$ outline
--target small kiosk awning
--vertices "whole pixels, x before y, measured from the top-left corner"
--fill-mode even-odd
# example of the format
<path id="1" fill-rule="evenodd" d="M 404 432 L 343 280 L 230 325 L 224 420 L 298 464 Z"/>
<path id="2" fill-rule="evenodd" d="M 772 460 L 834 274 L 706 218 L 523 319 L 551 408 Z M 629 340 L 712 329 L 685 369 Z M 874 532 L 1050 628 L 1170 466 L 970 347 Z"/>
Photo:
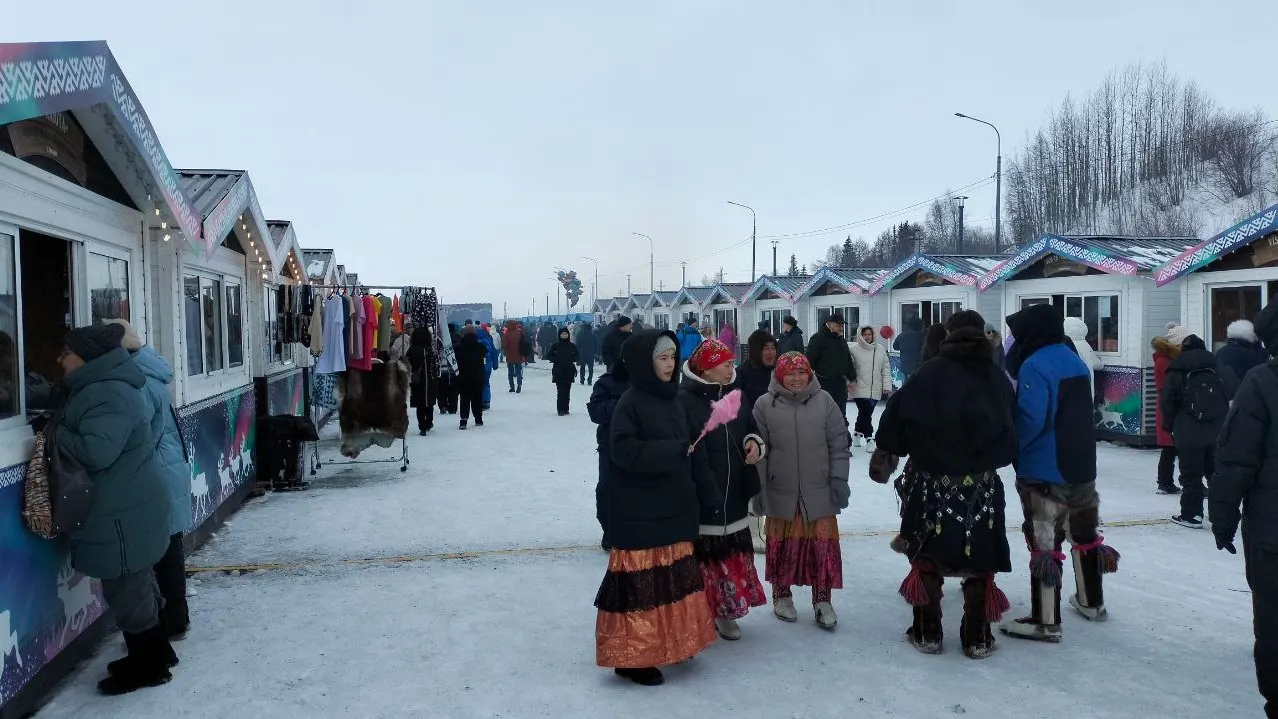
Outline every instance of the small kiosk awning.
<path id="1" fill-rule="evenodd" d="M 1278 205 L 1274 205 L 1241 221 L 1222 232 L 1205 241 L 1194 245 L 1169 260 L 1155 271 L 1155 284 L 1160 287 L 1182 276 L 1209 264 L 1234 251 L 1268 235 L 1278 231 Z"/>
<path id="2" fill-rule="evenodd" d="M 977 287 L 978 280 L 1001 262 L 1005 258 L 997 255 L 952 255 L 915 253 L 884 273 L 869 288 L 867 294 L 874 295 L 890 289 L 913 272 L 919 270 L 930 273 L 954 284 L 967 287 Z"/>
<path id="3" fill-rule="evenodd" d="M 998 282 L 1014 276 L 1018 272 L 1050 254 L 1078 263 L 1104 273 L 1131 276 L 1144 272 L 1149 272 L 1196 242 L 1196 238 L 1153 238 L 1098 236 L 1068 236 L 1048 234 L 1021 247 L 980 278 L 977 287 L 982 293 Z"/>

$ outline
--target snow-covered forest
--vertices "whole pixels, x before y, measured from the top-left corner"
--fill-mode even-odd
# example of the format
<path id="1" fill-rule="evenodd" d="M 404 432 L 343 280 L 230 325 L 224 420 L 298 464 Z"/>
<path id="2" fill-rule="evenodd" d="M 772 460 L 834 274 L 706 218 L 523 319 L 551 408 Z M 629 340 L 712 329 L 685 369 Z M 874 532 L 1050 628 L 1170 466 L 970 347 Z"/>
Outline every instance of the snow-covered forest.
<path id="1" fill-rule="evenodd" d="M 1163 63 L 1131 65 L 1109 73 L 1095 89 L 1080 97 L 1069 95 L 1048 113 L 1043 125 L 1016 145 L 1004 169 L 1003 246 L 1030 240 L 1044 233 L 1206 237 L 1244 216 L 1278 200 L 1278 125 L 1256 108 L 1221 108 L 1208 93 L 1192 81 L 1174 76 Z M 916 250 L 951 253 L 958 249 L 959 210 L 952 191 L 934 200 L 921 221 L 904 221 L 871 240 L 850 237 L 830 247 L 814 265 L 888 267 Z M 993 252 L 995 243 L 991 226 L 966 226 L 961 249 L 967 253 Z"/>

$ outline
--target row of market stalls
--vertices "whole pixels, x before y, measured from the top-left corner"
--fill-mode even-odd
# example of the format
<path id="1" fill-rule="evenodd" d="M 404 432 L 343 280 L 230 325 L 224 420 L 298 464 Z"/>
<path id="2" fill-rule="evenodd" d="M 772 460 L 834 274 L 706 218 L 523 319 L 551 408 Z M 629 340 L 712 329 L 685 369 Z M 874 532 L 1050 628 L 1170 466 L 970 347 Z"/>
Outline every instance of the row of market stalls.
<path id="1" fill-rule="evenodd" d="M 238 170 L 174 170 L 146 113 L 105 42 L 0 44 L 0 716 L 19 715 L 100 635 L 104 606 L 98 584 L 72 571 L 64 545 L 40 539 L 26 530 L 20 517 L 23 480 L 34 441 L 28 418 L 52 407 L 62 337 L 69 328 L 117 318 L 127 319 L 174 370 L 173 399 L 191 462 L 192 544 L 238 505 L 255 484 L 255 420 L 265 415 L 306 413 L 309 352 L 283 329 L 296 320 L 297 301 L 313 284 L 357 284 L 328 250 L 303 251 L 292 222 L 271 220 L 260 206 L 249 173 Z"/>
<path id="2" fill-rule="evenodd" d="M 942 322 L 959 309 L 975 309 L 1004 332 L 1003 318 L 1031 304 L 1050 303 L 1088 324 L 1088 341 L 1106 366 L 1097 373 L 1096 421 L 1099 437 L 1139 445 L 1152 443 L 1155 432 L 1151 339 L 1164 333 L 1169 322 L 1178 322 L 1216 348 L 1226 343 L 1226 327 L 1236 319 L 1252 319 L 1271 298 L 1278 297 L 1278 208 L 1278 204 L 1245 218 L 1207 240 L 1177 237 L 1145 238 L 1047 235 L 996 256 L 913 254 L 894 267 L 879 269 L 823 268 L 809 276 L 765 276 L 750 284 L 724 284 L 598 300 L 593 309 L 598 320 L 606 321 L 623 314 L 657 327 L 672 327 L 691 318 L 719 332 L 731 322 L 741 343 L 757 326 L 779 333 L 783 317 L 793 315 L 808 334 L 820 328 L 831 313 L 841 313 L 850 326 L 890 327 L 897 333 L 915 318 L 925 326 Z M 898 360 L 894 355 L 894 374 L 900 382 Z"/>

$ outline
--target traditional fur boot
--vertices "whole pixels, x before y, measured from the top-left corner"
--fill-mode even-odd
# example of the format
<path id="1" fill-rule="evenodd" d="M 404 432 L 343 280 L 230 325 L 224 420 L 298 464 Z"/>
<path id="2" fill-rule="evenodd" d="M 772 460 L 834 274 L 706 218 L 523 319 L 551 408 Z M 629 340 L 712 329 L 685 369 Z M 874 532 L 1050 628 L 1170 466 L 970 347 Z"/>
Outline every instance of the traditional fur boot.
<path id="1" fill-rule="evenodd" d="M 1060 641 L 1062 637 L 1059 614 L 1059 587 L 1032 578 L 1031 591 L 1031 612 L 1029 616 L 1004 622 L 1000 626 L 1000 630 L 1006 635 L 1021 638 L 1055 643 Z"/>
<path id="2" fill-rule="evenodd" d="M 940 654 L 943 650 L 943 634 L 941 601 L 943 597 L 943 578 L 934 572 L 930 564 L 926 568 L 916 564 L 902 586 L 901 593 L 913 607 L 914 620 L 912 625 L 907 631 L 907 640 L 919 651 L 925 654 Z"/>
<path id="3" fill-rule="evenodd" d="M 969 658 L 980 659 L 988 657 L 995 650 L 995 642 L 990 627 L 992 621 L 998 621 L 1007 607 L 1007 599 L 994 582 L 992 574 L 984 577 L 972 577 L 963 581 L 964 611 L 960 629 L 960 638 L 964 654 Z"/>
<path id="4" fill-rule="evenodd" d="M 764 529 L 763 518 L 752 512 L 749 515 L 749 526 L 751 534 L 754 553 L 759 554 L 766 554 L 766 538 L 764 534 Z"/>
<path id="5" fill-rule="evenodd" d="M 1117 570 L 1118 553 L 1103 543 L 1103 538 L 1098 538 L 1094 543 L 1075 545 L 1072 554 L 1077 591 L 1070 599 L 1071 605 L 1088 620 L 1100 622 L 1105 621 L 1108 615 L 1104 603 L 1102 575 L 1108 571 Z"/>
<path id="6" fill-rule="evenodd" d="M 741 637 L 741 631 L 738 623 L 734 619 L 728 618 L 715 618 L 716 631 L 721 638 L 728 641 L 738 641 Z"/>

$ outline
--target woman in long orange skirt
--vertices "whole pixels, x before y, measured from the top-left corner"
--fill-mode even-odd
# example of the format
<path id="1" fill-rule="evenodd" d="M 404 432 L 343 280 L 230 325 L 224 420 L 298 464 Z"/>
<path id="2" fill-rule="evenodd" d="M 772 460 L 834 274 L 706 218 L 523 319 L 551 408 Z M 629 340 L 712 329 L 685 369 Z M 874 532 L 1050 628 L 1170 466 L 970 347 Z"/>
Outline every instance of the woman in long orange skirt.
<path id="1" fill-rule="evenodd" d="M 654 330 L 635 333 L 623 346 L 622 355 L 631 379 L 631 387 L 618 401 L 610 428 L 612 473 L 606 487 L 611 548 L 607 572 L 597 595 L 596 656 L 598 666 L 614 668 L 616 674 L 643 686 L 655 686 L 665 681 L 659 667 L 688 660 L 715 640 L 715 630 L 693 544 L 699 534 L 700 495 L 709 500 L 716 490 L 712 484 L 695 485 L 689 455 L 689 429 L 686 415 L 676 401 L 678 390 L 675 374 L 677 343 L 674 333 Z"/>

